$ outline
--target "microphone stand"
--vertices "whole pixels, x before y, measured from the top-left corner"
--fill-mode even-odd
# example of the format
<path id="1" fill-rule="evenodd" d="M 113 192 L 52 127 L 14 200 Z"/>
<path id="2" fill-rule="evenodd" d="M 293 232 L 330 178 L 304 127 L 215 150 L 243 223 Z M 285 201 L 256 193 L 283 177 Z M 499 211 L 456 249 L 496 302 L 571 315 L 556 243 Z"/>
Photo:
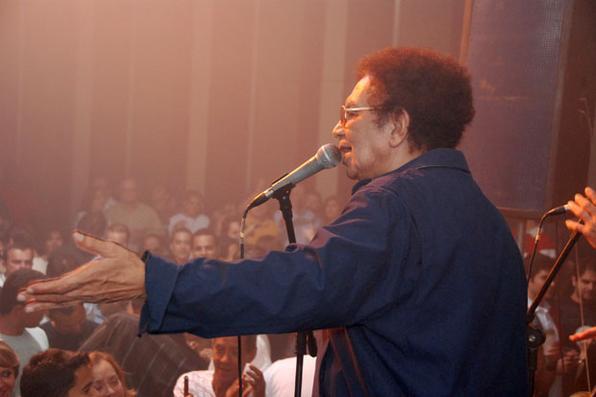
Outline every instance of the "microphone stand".
<path id="1" fill-rule="evenodd" d="M 547 291 L 556 277 L 570 252 L 573 247 L 581 236 L 577 231 L 572 233 L 563 249 L 559 255 L 550 271 L 544 284 L 526 314 L 527 328 L 528 355 L 529 385 L 529 396 L 532 397 L 534 392 L 534 380 L 537 367 L 537 356 L 539 348 L 544 343 L 545 339 L 543 331 L 531 325 L 535 317 L 535 313 L 539 305 L 543 299 Z"/>
<path id="2" fill-rule="evenodd" d="M 312 331 L 298 331 L 296 339 L 296 363 L 295 386 L 294 397 L 300 397 L 301 393 L 303 369 L 303 360 L 308 344 L 308 351 L 311 356 L 315 357 L 317 353 L 316 342 Z M 296 243 L 296 239 L 293 220 L 292 206 L 290 196 L 291 191 L 294 185 L 291 184 L 276 192 L 272 197 L 278 200 L 281 212 L 285 223 L 288 240 L 290 244 Z"/>

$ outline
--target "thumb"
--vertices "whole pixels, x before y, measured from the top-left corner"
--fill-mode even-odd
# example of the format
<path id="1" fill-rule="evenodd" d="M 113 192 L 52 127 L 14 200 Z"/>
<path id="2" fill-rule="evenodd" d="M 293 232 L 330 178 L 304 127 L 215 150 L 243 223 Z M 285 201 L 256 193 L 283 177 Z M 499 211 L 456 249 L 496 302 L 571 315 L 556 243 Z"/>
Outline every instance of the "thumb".
<path id="1" fill-rule="evenodd" d="M 73 239 L 75 243 L 80 249 L 85 251 L 94 255 L 98 255 L 105 258 L 109 257 L 114 256 L 114 247 L 118 247 L 118 245 L 93 236 L 88 234 L 85 234 L 77 230 L 73 234 Z"/>

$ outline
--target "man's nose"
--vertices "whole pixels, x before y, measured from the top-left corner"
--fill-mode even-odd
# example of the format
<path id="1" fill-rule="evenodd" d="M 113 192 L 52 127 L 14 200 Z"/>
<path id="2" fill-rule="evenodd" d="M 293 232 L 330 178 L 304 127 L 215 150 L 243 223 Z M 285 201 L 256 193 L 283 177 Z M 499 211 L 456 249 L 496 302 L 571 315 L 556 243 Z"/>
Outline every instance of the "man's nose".
<path id="1" fill-rule="evenodd" d="M 344 133 L 343 128 L 340 122 L 338 121 L 332 130 L 332 136 L 337 139 L 338 139 L 344 136 Z"/>

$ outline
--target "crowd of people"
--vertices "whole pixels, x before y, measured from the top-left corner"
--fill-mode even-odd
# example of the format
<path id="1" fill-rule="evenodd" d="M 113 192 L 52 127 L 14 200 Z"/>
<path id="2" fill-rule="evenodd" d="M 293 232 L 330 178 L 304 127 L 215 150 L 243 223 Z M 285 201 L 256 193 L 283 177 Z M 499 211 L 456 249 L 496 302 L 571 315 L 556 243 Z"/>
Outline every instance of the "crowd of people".
<path id="1" fill-rule="evenodd" d="M 138 336 L 138 323 L 142 300 L 97 305 L 79 304 L 43 313 L 25 313 L 16 300 L 16 293 L 31 281 L 60 275 L 91 259 L 88 254 L 75 247 L 60 227 L 49 229 L 39 245 L 33 231 L 10 223 L 10 215 L 5 213 L 1 237 L 0 311 L 0 397 L 18 395 L 19 385 L 23 396 L 41 396 L 44 387 L 54 390 L 70 387 L 81 395 L 89 395 L 94 390 L 102 395 L 118 396 L 169 395 L 184 397 L 184 385 L 187 381 L 187 396 L 225 396 L 228 391 L 237 390 L 236 371 L 237 349 L 235 338 L 224 337 L 208 340 L 189 334 L 151 335 Z M 117 196 L 113 197 L 104 177 L 92 182 L 86 203 L 75 217 L 75 228 L 91 234 L 97 234 L 140 253 L 145 250 L 167 257 L 174 263 L 183 264 L 196 257 L 218 258 L 232 260 L 239 258 L 240 208 L 230 205 L 209 213 L 199 192 L 187 190 L 176 207 L 173 196 L 161 187 L 154 189 L 147 205 L 140 200 L 136 182 L 129 178 L 120 182 Z M 538 395 L 562 396 L 585 387 L 587 364 L 594 353 L 593 345 L 571 342 L 568 337 L 587 325 L 596 324 L 596 262 L 582 257 L 577 270 L 569 273 L 551 289 L 538 309 L 536 323 L 546 333 L 546 341 L 541 353 L 536 385 Z M 294 364 L 292 334 L 244 337 L 243 364 L 251 364 L 245 375 L 256 395 L 282 395 L 291 389 Z M 269 251 L 283 249 L 286 243 L 279 213 L 270 205 L 255 208 L 248 218 L 246 231 L 247 257 L 258 256 Z M 316 228 L 339 215 L 341 204 L 335 196 L 322 201 L 320 194 L 297 187 L 293 199 L 298 239 L 304 242 L 311 238 Z M 528 284 L 528 306 L 532 303 L 547 277 L 553 258 L 538 254 Z M 305 392 L 309 395 L 314 373 L 314 359 L 306 357 Z M 52 382 L 45 384 L 45 377 L 52 377 Z M 89 372 L 84 364 L 91 363 Z"/>
<path id="2" fill-rule="evenodd" d="M 142 300 L 101 304 L 78 304 L 35 314 L 26 313 L 16 299 L 17 292 L 32 281 L 61 275 L 92 259 L 91 255 L 75 247 L 65 230 L 74 229 L 105 238 L 140 254 L 146 250 L 169 259 L 174 263 L 183 264 L 197 257 L 239 260 L 239 241 L 242 205 L 229 204 L 212 211 L 206 211 L 204 196 L 198 191 L 188 190 L 177 196 L 160 185 L 142 195 L 136 181 L 131 178 L 122 179 L 113 189 L 104 177 L 92 179 L 80 209 L 71 222 L 39 231 L 25 225 L 14 224 L 6 207 L 0 214 L 0 284 L 1 290 L 0 339 L 7 358 L 0 362 L 0 397 L 19 395 L 19 382 L 22 396 L 42 396 L 41 378 L 60 372 L 60 378 L 46 387 L 54 391 L 69 385 L 80 395 L 149 396 L 173 395 L 184 397 L 184 376 L 188 377 L 188 393 L 194 396 L 223 396 L 235 387 L 237 348 L 235 338 L 216 338 L 209 340 L 189 334 L 151 335 L 138 336 L 138 323 Z M 250 366 L 246 373 L 247 382 L 253 386 L 255 396 L 282 396 L 293 386 L 294 340 L 293 334 L 276 334 L 247 338 L 242 358 Z M 333 196 L 323 200 L 318 192 L 298 186 L 291 192 L 297 241 L 305 243 L 312 238 L 317 228 L 338 216 L 343 205 Z M 245 230 L 245 257 L 256 257 L 285 247 L 287 239 L 279 212 L 272 203 L 254 209 L 249 213 Z M 314 358 L 305 359 L 305 395 L 309 395 L 314 375 Z M 91 363 L 91 373 L 84 368 L 86 363 Z M 35 378 L 21 381 L 23 376 Z"/>

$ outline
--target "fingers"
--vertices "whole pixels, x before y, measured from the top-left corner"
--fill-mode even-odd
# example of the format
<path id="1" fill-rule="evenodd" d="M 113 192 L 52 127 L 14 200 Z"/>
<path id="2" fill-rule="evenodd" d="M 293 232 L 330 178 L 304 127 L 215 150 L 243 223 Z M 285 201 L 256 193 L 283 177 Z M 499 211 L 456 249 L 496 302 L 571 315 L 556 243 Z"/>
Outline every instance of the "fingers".
<path id="1" fill-rule="evenodd" d="M 69 277 L 69 273 L 68 273 L 61 277 L 57 277 L 36 281 L 27 285 L 27 287 L 20 291 L 17 297 L 18 301 L 23 302 L 29 300 L 32 294 L 42 294 L 48 291 L 58 294 L 63 294 L 73 289 L 74 287 L 73 282 L 73 278 Z"/>
<path id="2" fill-rule="evenodd" d="M 76 245 L 81 249 L 85 251 L 94 255 L 98 255 L 102 257 L 107 258 L 112 257 L 116 255 L 119 249 L 124 249 L 124 248 L 115 243 L 106 241 L 88 234 L 85 234 L 77 230 L 73 234 L 73 239 Z"/>
<path id="3" fill-rule="evenodd" d="M 566 227 L 571 231 L 576 231 L 583 234 L 586 234 L 589 230 L 585 225 L 581 224 L 578 222 L 570 220 L 566 220 L 565 223 Z"/>
<path id="4" fill-rule="evenodd" d="M 596 327 L 593 327 L 586 330 L 569 336 L 569 339 L 573 342 L 592 339 L 596 338 Z"/>
<path id="5" fill-rule="evenodd" d="M 572 213 L 580 219 L 585 223 L 593 221 L 596 216 L 596 207 L 586 198 L 580 194 L 576 194 L 574 200 L 576 201 L 569 201 L 567 204 Z"/>
<path id="6" fill-rule="evenodd" d="M 591 188 L 589 186 L 585 188 L 585 193 L 586 197 L 588 197 L 595 206 L 596 204 L 596 191 L 595 191 Z"/>

